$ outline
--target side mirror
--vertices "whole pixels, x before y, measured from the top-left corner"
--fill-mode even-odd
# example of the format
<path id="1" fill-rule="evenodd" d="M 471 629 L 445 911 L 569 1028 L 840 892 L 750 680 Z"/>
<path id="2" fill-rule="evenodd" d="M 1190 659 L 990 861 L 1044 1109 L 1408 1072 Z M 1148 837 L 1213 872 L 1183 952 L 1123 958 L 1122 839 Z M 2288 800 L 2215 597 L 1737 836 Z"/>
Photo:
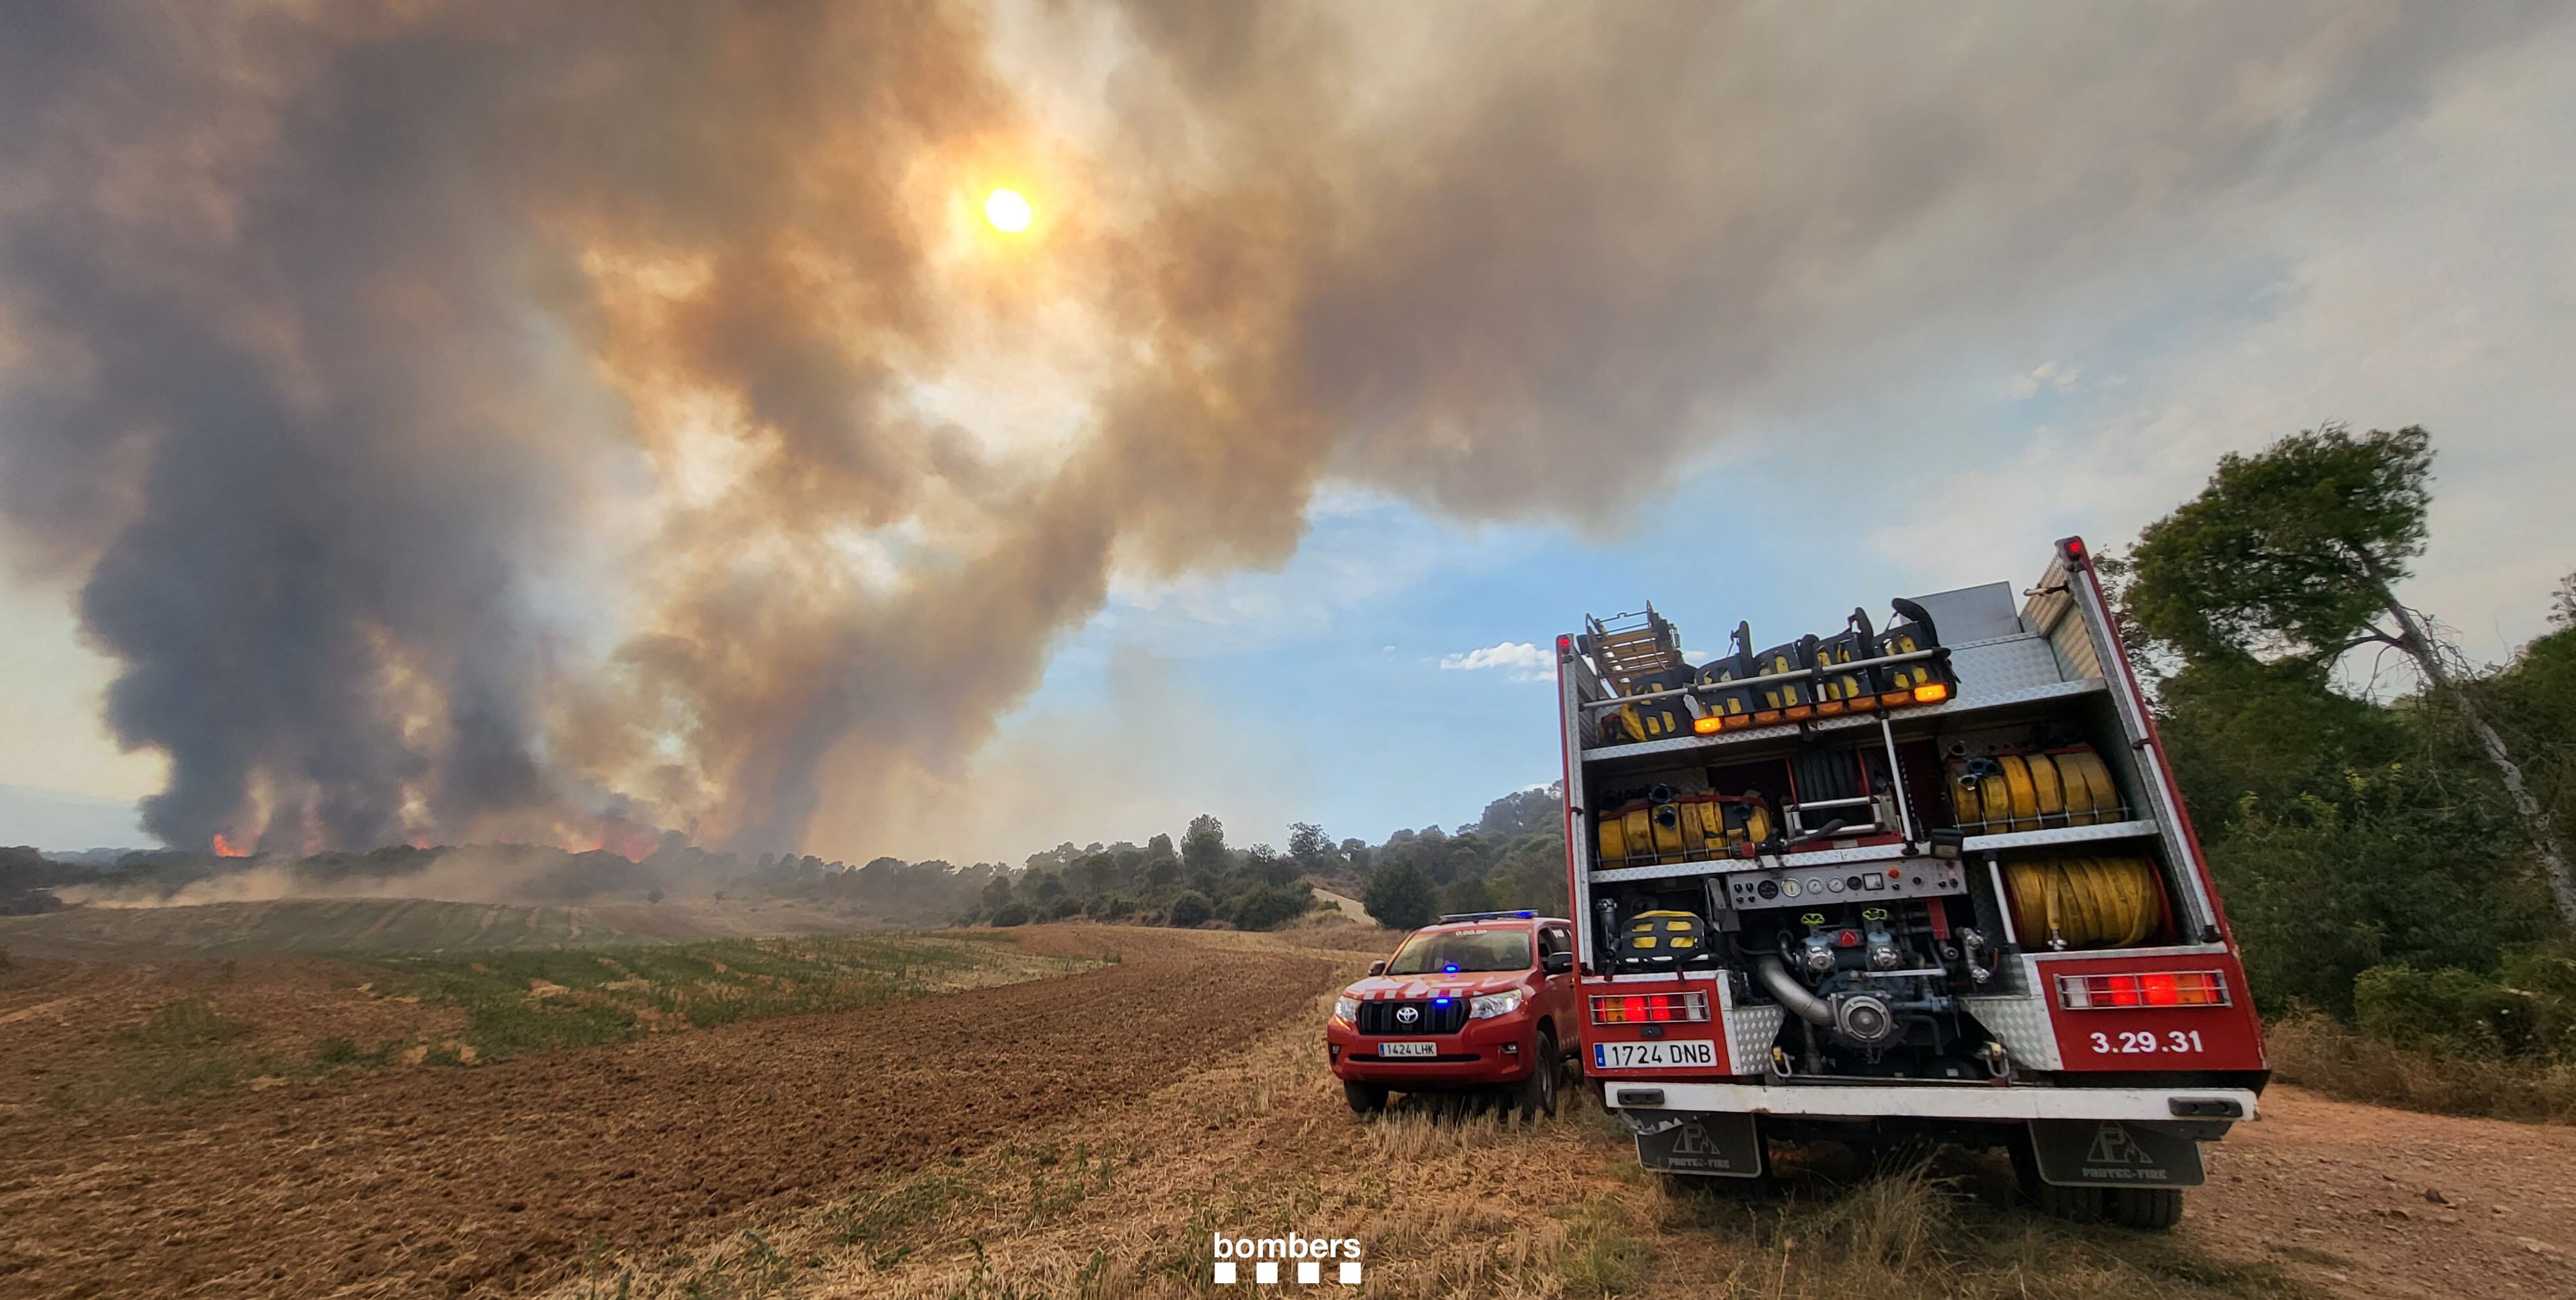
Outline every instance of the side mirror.
<path id="1" fill-rule="evenodd" d="M 1368 974 L 1373 977 L 1383 975 L 1388 963 L 1384 960 L 1379 960 L 1371 963 L 1368 969 Z"/>
<path id="2" fill-rule="evenodd" d="M 1542 957 L 1542 970 L 1549 975 L 1569 974 L 1574 969 L 1574 954 L 1570 952 L 1551 952 Z"/>

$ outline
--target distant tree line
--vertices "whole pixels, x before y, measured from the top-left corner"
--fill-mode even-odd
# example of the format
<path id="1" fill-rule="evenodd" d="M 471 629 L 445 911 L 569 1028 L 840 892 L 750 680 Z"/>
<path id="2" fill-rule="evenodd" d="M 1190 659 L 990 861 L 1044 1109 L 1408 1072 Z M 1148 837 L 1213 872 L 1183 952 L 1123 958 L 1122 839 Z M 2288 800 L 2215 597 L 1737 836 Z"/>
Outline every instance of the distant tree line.
<path id="1" fill-rule="evenodd" d="M 1144 844 L 1066 844 L 1028 856 L 1019 870 L 988 879 L 963 921 L 1004 926 L 1073 919 L 1194 927 L 1219 922 L 1240 929 L 1273 929 L 1330 904 L 1316 897 L 1317 888 L 1357 898 L 1381 924 L 1400 929 L 1416 927 L 1445 912 L 1532 908 L 1561 911 L 1567 898 L 1561 803 L 1556 787 L 1519 791 L 1490 802 L 1479 820 L 1450 833 L 1437 826 L 1399 830 L 1377 845 L 1356 838 L 1337 841 L 1319 824 L 1293 823 L 1284 850 L 1262 843 L 1235 848 L 1214 815 L 1196 816 L 1178 839 L 1159 834 Z"/>

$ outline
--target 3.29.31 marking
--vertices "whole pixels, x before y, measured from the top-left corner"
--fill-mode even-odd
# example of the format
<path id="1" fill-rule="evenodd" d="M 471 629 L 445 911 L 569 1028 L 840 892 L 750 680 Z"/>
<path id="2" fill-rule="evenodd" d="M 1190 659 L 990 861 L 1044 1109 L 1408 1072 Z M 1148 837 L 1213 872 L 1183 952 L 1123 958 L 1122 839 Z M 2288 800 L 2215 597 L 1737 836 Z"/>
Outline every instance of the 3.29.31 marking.
<path id="1" fill-rule="evenodd" d="M 2090 1034 L 2092 1050 L 2098 1054 L 2199 1053 L 2203 1048 L 2199 1030 L 2184 1031 L 2176 1030 L 2160 1036 L 2152 1031 L 2094 1032 Z"/>

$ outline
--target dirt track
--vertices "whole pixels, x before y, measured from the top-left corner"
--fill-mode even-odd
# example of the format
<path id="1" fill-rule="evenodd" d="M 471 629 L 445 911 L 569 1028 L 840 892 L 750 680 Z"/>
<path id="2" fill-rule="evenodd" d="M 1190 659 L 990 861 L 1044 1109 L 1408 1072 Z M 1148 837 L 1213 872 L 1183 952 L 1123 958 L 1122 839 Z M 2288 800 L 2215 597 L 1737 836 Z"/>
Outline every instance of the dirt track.
<path id="1" fill-rule="evenodd" d="M 1336 968 L 1322 957 L 1215 944 L 1218 937 L 1122 930 L 1109 940 L 1052 927 L 1031 942 L 1116 947 L 1122 964 L 1093 972 L 833 1015 L 785 1018 L 473 1069 L 395 1072 L 190 1104 L 57 1115 L 34 1107 L 0 1115 L 0 1285 L 11 1296 L 508 1294 L 559 1276 L 588 1244 L 657 1249 L 809 1201 L 858 1174 L 966 1153 L 1024 1127 L 1127 1098 L 1223 1056 L 1308 1005 Z"/>
<path id="2" fill-rule="evenodd" d="M 2379 1300 L 2509 1295 L 2576 1297 L 2576 1128 L 2431 1115 L 2343 1102 L 2283 1086 L 2265 1094 L 2260 1122 L 2243 1125 L 2210 1152 L 2211 1186 L 2194 1194 L 2184 1235 L 2226 1256 L 2271 1261 L 2334 1293 Z"/>

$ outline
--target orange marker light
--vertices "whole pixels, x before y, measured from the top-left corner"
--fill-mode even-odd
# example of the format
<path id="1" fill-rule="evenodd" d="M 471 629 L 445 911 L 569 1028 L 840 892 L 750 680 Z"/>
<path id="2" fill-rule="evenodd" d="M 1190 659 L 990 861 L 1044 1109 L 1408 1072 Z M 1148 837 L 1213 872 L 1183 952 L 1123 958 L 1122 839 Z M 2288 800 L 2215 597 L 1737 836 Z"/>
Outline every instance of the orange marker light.
<path id="1" fill-rule="evenodd" d="M 1948 699 L 1950 692 L 1948 685 L 1940 682 L 1931 682 L 1915 687 L 1912 693 L 1914 701 L 1924 703 L 1936 703 Z"/>
<path id="2" fill-rule="evenodd" d="M 1714 734 L 1720 731 L 1725 724 L 1723 716 L 1714 715 L 1697 718 L 1693 724 L 1694 731 L 1699 734 Z"/>

